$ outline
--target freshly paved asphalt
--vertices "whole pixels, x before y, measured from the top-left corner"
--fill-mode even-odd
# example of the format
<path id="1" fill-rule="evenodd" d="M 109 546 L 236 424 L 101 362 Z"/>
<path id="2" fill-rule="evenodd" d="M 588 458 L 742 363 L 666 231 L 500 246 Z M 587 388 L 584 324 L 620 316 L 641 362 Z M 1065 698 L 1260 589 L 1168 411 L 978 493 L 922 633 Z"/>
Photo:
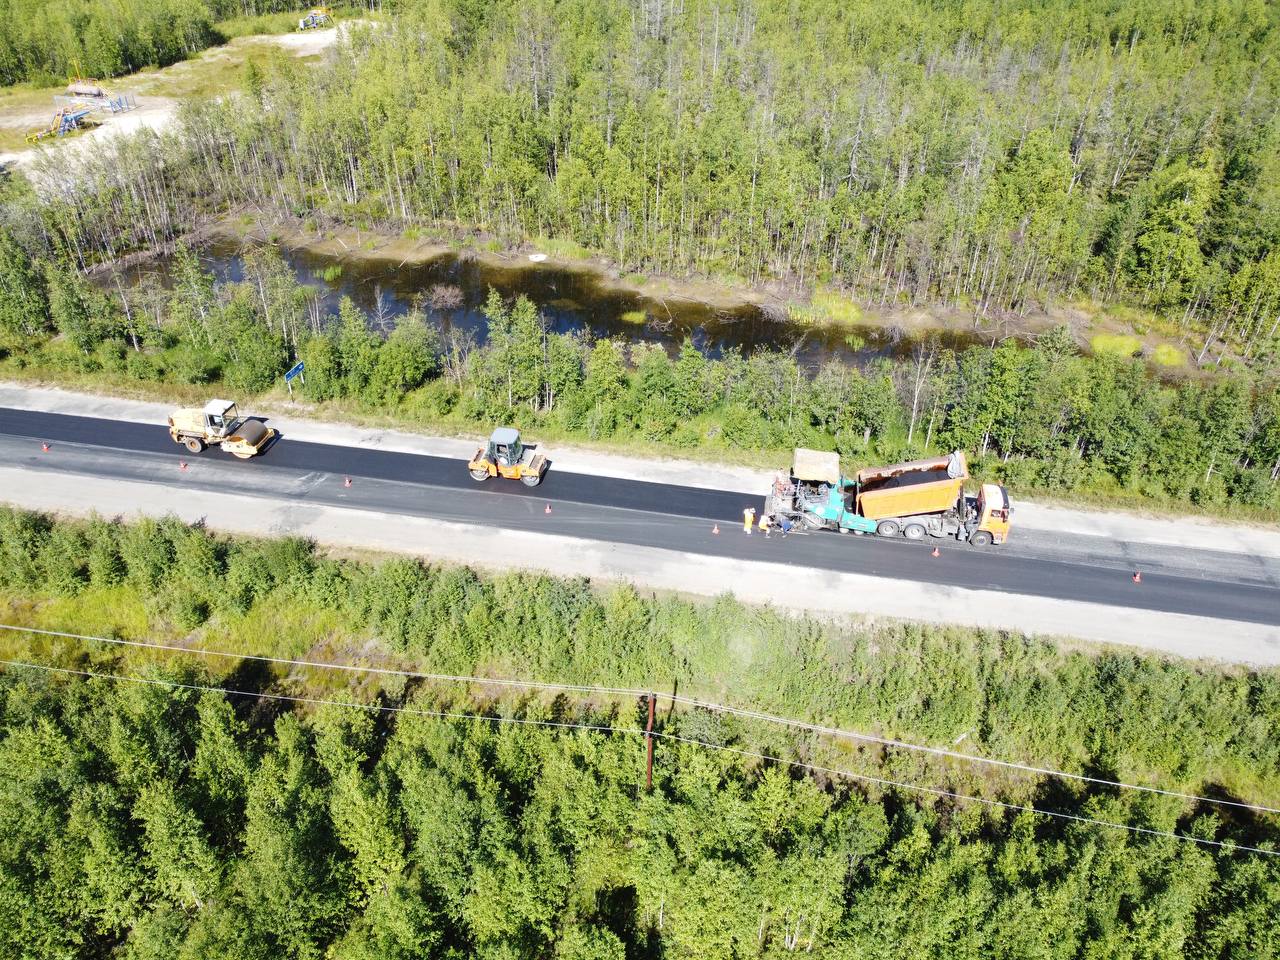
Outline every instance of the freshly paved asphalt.
<path id="1" fill-rule="evenodd" d="M 1008 546 L 982 549 L 936 540 L 914 543 L 824 533 L 745 537 L 740 527 L 743 507 L 761 507 L 762 498 L 663 484 L 556 472 L 554 464 L 540 488 L 494 479 L 478 485 L 467 476 L 465 465 L 452 459 L 294 441 L 282 436 L 261 457 L 242 462 L 213 449 L 195 457 L 172 442 L 163 426 L 0 408 L 0 463 L 289 501 L 304 510 L 307 504 L 323 504 L 706 554 L 795 565 L 799 576 L 814 576 L 811 567 L 929 584 L 941 584 L 1276 625 L 1280 625 L 1280 581 L 1276 564 L 1231 554 L 1116 543 L 1097 537 L 1017 533 Z M 1140 563 L 1144 582 L 1133 584 L 1131 574 Z M 48 454 L 41 452 L 41 440 L 52 445 Z"/>

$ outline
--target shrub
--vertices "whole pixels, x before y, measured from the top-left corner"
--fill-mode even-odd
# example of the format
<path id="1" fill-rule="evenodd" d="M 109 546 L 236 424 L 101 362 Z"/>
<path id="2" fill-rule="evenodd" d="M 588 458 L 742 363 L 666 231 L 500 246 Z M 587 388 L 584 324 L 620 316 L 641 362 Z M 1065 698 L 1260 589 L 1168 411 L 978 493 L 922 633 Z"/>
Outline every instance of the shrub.
<path id="1" fill-rule="evenodd" d="M 34 587 L 40 583 L 42 575 L 39 559 L 50 534 L 50 525 L 47 519 L 41 515 L 8 507 L 0 506 L 0 581 L 6 586 L 20 588 Z"/>

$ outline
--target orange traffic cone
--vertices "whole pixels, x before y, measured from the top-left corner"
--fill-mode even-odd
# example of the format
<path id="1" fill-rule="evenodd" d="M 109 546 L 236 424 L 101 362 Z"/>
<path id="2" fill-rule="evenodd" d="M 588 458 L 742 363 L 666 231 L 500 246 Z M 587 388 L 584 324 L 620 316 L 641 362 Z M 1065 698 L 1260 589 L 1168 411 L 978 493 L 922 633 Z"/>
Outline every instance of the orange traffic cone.
<path id="1" fill-rule="evenodd" d="M 552 510 L 551 506 L 548 502 L 545 506 L 544 513 L 547 514 L 551 514 Z"/>
<path id="2" fill-rule="evenodd" d="M 718 523 L 714 523 L 712 533 L 718 535 L 720 531 L 719 530 Z"/>
<path id="3" fill-rule="evenodd" d="M 1135 571 L 1132 576 L 1132 581 L 1135 583 L 1141 583 L 1141 574 L 1139 571 Z"/>
<path id="4" fill-rule="evenodd" d="M 349 488 L 352 486 L 352 481 L 350 477 L 344 477 L 344 487 Z"/>
<path id="5" fill-rule="evenodd" d="M 41 443 L 42 452 L 46 453 L 50 451 L 50 446 L 46 441 Z"/>
<path id="6" fill-rule="evenodd" d="M 931 556 L 935 558 L 940 557 L 940 553 L 939 548 L 935 546 L 931 552 Z"/>

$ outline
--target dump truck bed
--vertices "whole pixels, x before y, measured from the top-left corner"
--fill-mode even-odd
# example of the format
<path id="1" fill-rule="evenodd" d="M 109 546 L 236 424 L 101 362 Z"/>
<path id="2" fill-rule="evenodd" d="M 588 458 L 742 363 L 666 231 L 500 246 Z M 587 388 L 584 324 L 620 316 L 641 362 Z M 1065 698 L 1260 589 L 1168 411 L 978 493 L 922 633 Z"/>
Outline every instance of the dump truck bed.
<path id="1" fill-rule="evenodd" d="M 870 520 L 921 515 L 944 512 L 956 506 L 968 475 L 966 462 L 961 452 L 946 457 L 907 462 L 862 470 L 858 474 L 857 513 Z"/>

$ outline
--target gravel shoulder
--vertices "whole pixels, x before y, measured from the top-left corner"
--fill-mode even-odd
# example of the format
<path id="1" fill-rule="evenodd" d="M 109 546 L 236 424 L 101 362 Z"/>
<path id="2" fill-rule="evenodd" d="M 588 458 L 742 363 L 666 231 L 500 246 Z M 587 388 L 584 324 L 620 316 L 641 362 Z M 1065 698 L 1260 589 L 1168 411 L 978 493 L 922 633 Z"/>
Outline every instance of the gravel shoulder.
<path id="1" fill-rule="evenodd" d="M 485 528 L 444 520 L 390 515 L 354 508 L 204 491 L 194 497 L 180 485 L 105 479 L 6 465 L 0 467 L 0 500 L 28 508 L 73 515 L 173 515 L 231 533 L 305 537 L 330 546 L 407 554 L 494 570 L 524 569 L 602 581 L 626 581 L 643 588 L 711 597 L 731 590 L 744 601 L 794 611 L 866 618 L 884 616 L 1133 646 L 1163 654 L 1261 666 L 1280 665 L 1280 628 L 1099 604 L 1019 596 L 758 561 L 708 557 L 685 552 L 519 530 Z"/>

